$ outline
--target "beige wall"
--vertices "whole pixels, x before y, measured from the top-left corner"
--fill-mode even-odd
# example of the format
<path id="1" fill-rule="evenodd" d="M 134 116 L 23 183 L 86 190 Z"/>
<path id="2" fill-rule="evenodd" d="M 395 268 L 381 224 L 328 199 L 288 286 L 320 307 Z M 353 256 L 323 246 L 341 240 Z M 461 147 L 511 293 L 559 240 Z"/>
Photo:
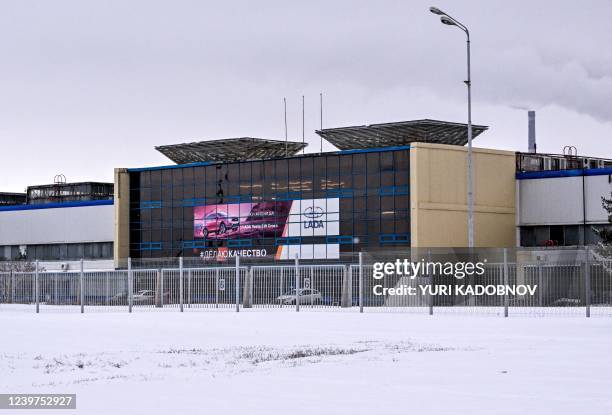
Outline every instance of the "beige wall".
<path id="1" fill-rule="evenodd" d="M 467 147 L 422 143 L 412 143 L 410 153 L 411 223 L 411 246 L 416 247 L 467 247 Z M 473 148 L 474 182 L 474 221 L 475 247 L 515 247 L 515 156 L 514 152 Z"/>
<path id="2" fill-rule="evenodd" d="M 126 168 L 116 168 L 114 172 L 114 207 L 115 211 L 114 230 L 114 259 L 116 268 L 125 266 L 127 257 L 129 256 L 129 175 Z"/>

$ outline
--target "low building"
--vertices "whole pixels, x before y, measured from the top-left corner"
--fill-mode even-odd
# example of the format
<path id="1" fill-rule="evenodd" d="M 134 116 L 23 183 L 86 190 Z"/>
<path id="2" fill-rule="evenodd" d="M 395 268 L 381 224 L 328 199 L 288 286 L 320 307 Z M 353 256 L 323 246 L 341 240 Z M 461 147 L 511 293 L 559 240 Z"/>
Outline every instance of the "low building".
<path id="1" fill-rule="evenodd" d="M 87 268 L 109 268 L 113 266 L 113 231 L 114 219 L 112 183 L 65 183 L 61 182 L 50 185 L 28 187 L 26 200 L 19 204 L 6 205 L 0 206 L 0 258 L 7 260 L 17 260 L 42 261 L 46 269 L 77 269 L 80 258 L 87 260 Z"/>
<path id="2" fill-rule="evenodd" d="M 598 242 L 599 238 L 595 230 L 612 227 L 607 213 L 602 207 L 602 198 L 610 198 L 612 194 L 612 160 L 568 154 L 564 155 L 525 153 L 517 153 L 517 162 L 516 185 L 517 190 L 516 243 L 520 247 L 571 246 L 591 245 Z"/>

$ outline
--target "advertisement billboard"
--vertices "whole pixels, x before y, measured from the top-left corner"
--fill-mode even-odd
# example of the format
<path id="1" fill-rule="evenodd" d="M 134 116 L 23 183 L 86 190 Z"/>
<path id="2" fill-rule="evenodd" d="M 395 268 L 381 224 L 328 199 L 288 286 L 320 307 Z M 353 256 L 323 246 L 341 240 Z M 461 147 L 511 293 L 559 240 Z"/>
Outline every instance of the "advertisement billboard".
<path id="1" fill-rule="evenodd" d="M 288 223 L 283 236 L 291 237 L 298 236 L 322 236 L 339 235 L 339 198 L 322 198 L 320 199 L 311 199 L 295 200 L 291 205 Z"/>
<path id="2" fill-rule="evenodd" d="M 337 258 L 339 254 L 339 244 L 325 244 L 301 243 L 301 238 L 339 235 L 339 198 L 322 198 L 285 201 L 267 201 L 252 203 L 233 203 L 195 206 L 194 211 L 194 239 L 223 241 L 241 239 L 276 238 L 276 259 L 293 259 L 296 253 L 303 258 Z M 296 237 L 300 238 L 296 244 Z"/>
<path id="3" fill-rule="evenodd" d="M 194 209 L 194 239 L 215 239 L 220 240 L 231 239 L 273 237 L 279 234 L 284 230 L 292 201 L 279 202 L 240 203 L 197 206 Z"/>

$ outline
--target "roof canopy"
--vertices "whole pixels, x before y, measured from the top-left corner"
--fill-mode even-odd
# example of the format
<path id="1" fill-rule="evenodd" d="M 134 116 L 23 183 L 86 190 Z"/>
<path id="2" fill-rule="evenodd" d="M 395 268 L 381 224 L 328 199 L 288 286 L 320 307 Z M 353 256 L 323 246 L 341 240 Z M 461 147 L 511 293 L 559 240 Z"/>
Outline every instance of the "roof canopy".
<path id="1" fill-rule="evenodd" d="M 289 156 L 293 155 L 304 148 L 307 144 L 300 142 L 262 139 L 258 138 L 245 137 L 239 138 L 222 139 L 181 144 L 160 146 L 154 147 L 177 164 L 185 164 L 197 162 L 222 161 L 239 161 Z"/>
<path id="2" fill-rule="evenodd" d="M 408 145 L 412 142 L 425 142 L 443 144 L 459 145 L 464 146 L 467 142 L 467 124 L 424 119 L 419 120 L 377 124 L 337 128 L 323 129 L 315 132 L 341 150 L 384 147 L 391 146 L 401 146 Z M 489 127 L 478 125 L 472 125 L 473 139 L 489 128 Z"/>

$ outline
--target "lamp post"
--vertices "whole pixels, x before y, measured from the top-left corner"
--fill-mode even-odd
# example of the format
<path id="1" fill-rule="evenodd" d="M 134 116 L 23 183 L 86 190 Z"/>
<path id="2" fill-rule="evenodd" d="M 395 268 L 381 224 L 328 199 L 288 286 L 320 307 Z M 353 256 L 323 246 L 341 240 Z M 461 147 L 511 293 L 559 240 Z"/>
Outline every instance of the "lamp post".
<path id="1" fill-rule="evenodd" d="M 468 248 L 474 248 L 474 209 L 473 186 L 472 150 L 472 133 L 471 110 L 471 82 L 470 59 L 470 36 L 469 31 L 466 26 L 443 11 L 435 7 L 430 7 L 430 12 L 441 16 L 440 20 L 444 24 L 451 26 L 455 26 L 463 30 L 467 38 L 467 78 L 466 82 L 468 93 L 468 136 L 467 183 L 468 224 Z"/>

